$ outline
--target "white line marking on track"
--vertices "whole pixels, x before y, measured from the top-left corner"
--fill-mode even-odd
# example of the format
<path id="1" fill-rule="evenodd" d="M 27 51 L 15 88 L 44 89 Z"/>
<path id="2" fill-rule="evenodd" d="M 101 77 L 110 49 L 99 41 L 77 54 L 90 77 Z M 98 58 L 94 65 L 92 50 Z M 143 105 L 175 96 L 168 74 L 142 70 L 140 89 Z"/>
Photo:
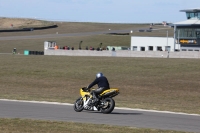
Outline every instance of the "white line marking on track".
<path id="1" fill-rule="evenodd" d="M 48 104 L 61 105 L 66 105 L 73 106 L 73 104 L 67 103 L 51 102 L 43 101 L 32 101 L 20 100 L 16 100 L 4 99 L 0 99 L 0 101 L 6 101 L 19 102 L 32 103 L 37 103 L 44 104 Z"/>
<path id="2" fill-rule="evenodd" d="M 159 113 L 174 114 L 186 115 L 193 116 L 200 116 L 200 114 L 191 114 L 179 112 L 164 111 L 152 110 L 139 109 L 135 108 L 137 109 L 131 108 L 117 107 L 115 107 L 115 109 L 126 110 L 138 111 L 153 112 Z M 52 102 L 42 101 L 33 101 L 19 100 L 2 99 L 0 99 L 0 101 L 7 101 L 18 102 L 33 103 L 47 104 L 60 105 L 64 105 L 73 106 L 73 104 L 67 103 Z"/>

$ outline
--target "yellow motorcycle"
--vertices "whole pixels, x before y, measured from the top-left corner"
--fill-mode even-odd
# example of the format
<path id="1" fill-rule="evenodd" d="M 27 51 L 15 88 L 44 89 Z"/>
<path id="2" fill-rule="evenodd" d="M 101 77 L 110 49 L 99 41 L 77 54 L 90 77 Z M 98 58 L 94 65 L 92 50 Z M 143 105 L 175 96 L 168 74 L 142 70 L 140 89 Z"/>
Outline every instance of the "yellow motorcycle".
<path id="1" fill-rule="evenodd" d="M 99 101 L 97 103 L 93 104 L 93 99 L 91 94 L 90 93 L 93 89 L 88 90 L 86 87 L 84 87 L 80 89 L 80 91 L 81 97 L 76 100 L 74 104 L 74 110 L 77 112 L 81 112 L 83 110 L 96 111 L 100 111 L 105 114 L 111 113 L 113 110 L 115 106 L 115 102 L 112 98 L 119 94 L 119 89 L 110 89 L 106 90 L 99 95 L 98 96 Z"/>

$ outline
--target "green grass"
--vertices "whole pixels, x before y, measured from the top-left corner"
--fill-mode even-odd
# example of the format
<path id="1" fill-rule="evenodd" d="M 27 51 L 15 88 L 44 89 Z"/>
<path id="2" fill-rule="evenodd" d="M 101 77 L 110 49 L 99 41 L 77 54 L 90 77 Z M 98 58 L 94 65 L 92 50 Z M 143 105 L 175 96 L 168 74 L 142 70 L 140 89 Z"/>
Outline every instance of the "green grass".
<path id="1" fill-rule="evenodd" d="M 12 28 L 13 29 L 31 28 L 42 27 L 50 26 L 54 25 L 54 22 L 45 21 L 32 19 L 15 18 L 2 18 L 1 16 L 0 21 L 0 27 L 1 31 L 3 29 L 11 29 L 11 24 L 13 25 Z"/>
<path id="2" fill-rule="evenodd" d="M 14 119 L 0 119 L 0 132 L 7 133 L 20 133 L 24 132 L 31 133 L 43 133 L 41 132 L 50 133 L 96 133 L 142 133 L 183 133 L 185 132 L 173 131 L 164 130 L 150 129 L 141 129 L 129 127 L 112 126 L 106 125 L 85 124 L 81 123 L 67 122 L 45 121 L 34 120 Z"/>
<path id="3" fill-rule="evenodd" d="M 125 58 L 103 57 L 80 57 L 58 56 L 34 56 L 12 55 L 1 55 L 0 58 L 1 62 L 0 69 L 0 98 L 31 100 L 66 102 L 73 103 L 79 96 L 79 89 L 91 83 L 94 79 L 97 72 L 103 72 L 108 77 L 111 87 L 115 88 L 119 88 L 121 93 L 115 98 L 117 106 L 125 107 L 149 109 L 164 110 L 192 113 L 196 113 L 200 114 L 200 88 L 199 90 L 200 82 L 200 62 L 196 59 L 171 59 L 137 58 Z"/>

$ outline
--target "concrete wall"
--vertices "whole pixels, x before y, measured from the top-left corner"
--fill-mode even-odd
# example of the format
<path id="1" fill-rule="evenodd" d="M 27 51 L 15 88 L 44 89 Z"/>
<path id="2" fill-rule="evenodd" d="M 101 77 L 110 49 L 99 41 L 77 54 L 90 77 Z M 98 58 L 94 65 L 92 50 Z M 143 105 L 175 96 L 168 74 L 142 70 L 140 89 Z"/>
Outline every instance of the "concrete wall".
<path id="1" fill-rule="evenodd" d="M 189 51 L 173 52 L 169 52 L 169 54 L 165 51 L 138 51 L 122 50 L 114 51 L 116 52 L 110 51 L 99 51 L 81 50 L 64 50 L 60 49 L 56 50 L 50 50 L 48 49 L 44 51 L 44 55 L 51 55 L 68 56 L 91 56 L 108 57 L 144 57 L 161 58 L 168 58 L 168 54 L 169 56 L 169 58 L 200 58 L 200 52 L 198 51 Z"/>

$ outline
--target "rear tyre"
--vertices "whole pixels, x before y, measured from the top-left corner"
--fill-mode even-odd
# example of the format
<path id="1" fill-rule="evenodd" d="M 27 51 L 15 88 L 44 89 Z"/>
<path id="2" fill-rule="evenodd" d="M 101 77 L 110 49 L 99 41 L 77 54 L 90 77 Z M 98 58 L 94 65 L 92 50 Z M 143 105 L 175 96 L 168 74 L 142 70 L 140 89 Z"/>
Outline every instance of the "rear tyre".
<path id="1" fill-rule="evenodd" d="M 104 104 L 101 109 L 101 112 L 105 114 L 111 113 L 113 110 L 115 106 L 115 101 L 111 98 L 106 98 L 103 100 Z"/>
<path id="2" fill-rule="evenodd" d="M 81 97 L 79 98 L 78 98 L 74 104 L 74 110 L 77 112 L 81 112 L 84 108 L 83 104 L 84 106 L 84 102 L 82 97 Z"/>

